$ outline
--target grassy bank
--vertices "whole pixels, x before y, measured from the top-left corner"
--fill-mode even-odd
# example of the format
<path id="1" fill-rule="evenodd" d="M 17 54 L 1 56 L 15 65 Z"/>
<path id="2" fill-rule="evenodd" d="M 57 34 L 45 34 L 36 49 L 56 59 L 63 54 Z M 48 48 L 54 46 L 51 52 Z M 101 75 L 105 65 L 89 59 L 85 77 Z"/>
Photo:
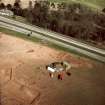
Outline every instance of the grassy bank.
<path id="1" fill-rule="evenodd" d="M 27 37 L 26 34 L 18 33 L 20 32 L 11 31 L 11 30 L 0 27 L 0 32 L 2 32 L 6 34 L 10 34 L 9 35 L 22 38 L 26 40 L 30 40 L 34 42 L 40 42 L 40 39 L 33 37 L 35 38 L 31 37 Z"/>

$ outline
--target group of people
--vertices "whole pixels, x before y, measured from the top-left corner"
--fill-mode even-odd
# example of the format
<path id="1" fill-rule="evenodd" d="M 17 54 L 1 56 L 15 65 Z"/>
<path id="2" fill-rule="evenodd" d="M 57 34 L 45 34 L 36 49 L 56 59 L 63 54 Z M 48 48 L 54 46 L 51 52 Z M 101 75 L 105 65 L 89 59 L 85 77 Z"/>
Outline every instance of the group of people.
<path id="1" fill-rule="evenodd" d="M 70 71 L 71 67 L 71 63 L 70 65 L 67 61 L 63 61 L 61 62 L 57 62 L 51 63 L 51 64 L 46 66 L 46 68 L 48 71 L 51 78 L 55 77 L 54 76 L 54 73 L 57 73 L 57 78 L 61 80 L 63 79 L 64 75 L 65 72 L 69 77 L 71 75 Z M 59 65 L 60 65 L 60 67 L 56 67 Z"/>

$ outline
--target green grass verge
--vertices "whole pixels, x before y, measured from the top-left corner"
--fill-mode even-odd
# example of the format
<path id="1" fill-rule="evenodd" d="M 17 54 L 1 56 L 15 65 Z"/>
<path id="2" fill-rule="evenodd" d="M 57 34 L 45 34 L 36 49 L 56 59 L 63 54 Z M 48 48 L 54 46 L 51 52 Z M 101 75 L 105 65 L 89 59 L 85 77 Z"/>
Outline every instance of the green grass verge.
<path id="1" fill-rule="evenodd" d="M 2 32 L 6 34 L 10 34 L 9 35 L 22 38 L 26 40 L 30 40 L 34 42 L 40 42 L 40 39 L 33 37 L 27 37 L 26 34 L 23 34 L 15 31 L 11 31 L 11 30 L 0 27 L 0 32 Z"/>

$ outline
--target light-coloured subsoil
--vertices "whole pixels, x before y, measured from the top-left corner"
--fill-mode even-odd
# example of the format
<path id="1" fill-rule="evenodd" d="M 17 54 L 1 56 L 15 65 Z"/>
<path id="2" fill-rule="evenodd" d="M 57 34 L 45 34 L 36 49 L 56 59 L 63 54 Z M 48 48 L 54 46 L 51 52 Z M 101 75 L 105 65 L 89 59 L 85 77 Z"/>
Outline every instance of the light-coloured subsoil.
<path id="1" fill-rule="evenodd" d="M 104 73 L 104 68 L 102 72 L 102 70 L 105 66 L 105 65 L 104 65 L 100 63 L 96 63 L 88 59 L 84 58 L 71 54 L 65 52 L 52 49 L 46 46 L 43 46 L 40 44 L 35 43 L 26 41 L 22 39 L 11 36 L 1 33 L 0 34 L 0 105 L 78 105 L 104 105 L 105 101 L 104 102 L 105 96 L 104 97 L 105 90 L 105 86 L 103 86 L 102 82 L 105 82 Z M 58 80 L 56 76 L 55 77 L 51 79 L 48 74 L 48 73 L 45 68 L 46 65 L 52 63 L 50 62 L 59 61 L 63 61 L 61 60 L 66 60 L 72 64 L 71 75 L 70 77 L 64 75 L 64 79 L 62 81 Z M 101 76 L 99 71 L 98 71 L 97 75 L 95 75 L 98 69 L 101 70 Z M 85 103 L 89 103 L 90 104 L 85 104 Z"/>

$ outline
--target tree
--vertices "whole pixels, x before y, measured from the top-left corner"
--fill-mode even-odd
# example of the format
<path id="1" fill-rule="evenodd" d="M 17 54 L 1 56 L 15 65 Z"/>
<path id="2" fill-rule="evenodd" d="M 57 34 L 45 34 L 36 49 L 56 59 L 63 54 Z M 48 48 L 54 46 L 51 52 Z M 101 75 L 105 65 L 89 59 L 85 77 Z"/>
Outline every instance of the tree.
<path id="1" fill-rule="evenodd" d="M 28 10 L 31 11 L 32 11 L 33 7 L 32 5 L 32 1 L 29 1 L 29 3 Z"/>
<path id="2" fill-rule="evenodd" d="M 105 13 L 105 8 L 101 11 Z"/>
<path id="3" fill-rule="evenodd" d="M 63 2 L 61 4 L 62 9 L 66 9 L 67 5 L 67 3 Z"/>
<path id="4" fill-rule="evenodd" d="M 4 3 L 0 3 L 0 9 L 5 9 L 5 7 L 6 7 Z"/>
<path id="5" fill-rule="evenodd" d="M 36 24 L 38 24 L 40 21 L 40 14 L 41 4 L 37 2 L 34 4 L 34 7 L 32 11 L 32 13 L 34 20 L 33 22 Z"/>
<path id="6" fill-rule="evenodd" d="M 51 7 L 54 8 L 55 8 L 55 4 L 53 3 L 51 3 Z"/>
<path id="7" fill-rule="evenodd" d="M 11 4 L 7 4 L 6 7 L 8 10 L 12 10 L 12 5 Z"/>
<path id="8" fill-rule="evenodd" d="M 20 3 L 21 2 L 15 2 L 14 4 L 14 8 L 18 9 L 21 8 Z"/>
<path id="9" fill-rule="evenodd" d="M 22 9 L 20 4 L 20 0 L 16 0 L 14 4 L 13 9 L 14 15 L 22 16 Z"/>
<path id="10" fill-rule="evenodd" d="M 98 28 L 96 33 L 97 35 L 97 40 L 101 42 L 104 41 L 105 41 L 105 29 L 100 29 Z"/>
<path id="11" fill-rule="evenodd" d="M 48 15 L 49 7 L 49 3 L 48 3 L 45 1 L 38 2 L 38 1 L 34 4 L 34 8 L 32 9 L 33 23 L 39 26 L 46 27 L 47 27 L 48 18 L 49 16 Z"/>
<path id="12" fill-rule="evenodd" d="M 55 18 L 54 20 L 53 18 L 50 24 L 50 26 L 51 30 L 56 31 L 58 31 L 58 20 Z"/>

